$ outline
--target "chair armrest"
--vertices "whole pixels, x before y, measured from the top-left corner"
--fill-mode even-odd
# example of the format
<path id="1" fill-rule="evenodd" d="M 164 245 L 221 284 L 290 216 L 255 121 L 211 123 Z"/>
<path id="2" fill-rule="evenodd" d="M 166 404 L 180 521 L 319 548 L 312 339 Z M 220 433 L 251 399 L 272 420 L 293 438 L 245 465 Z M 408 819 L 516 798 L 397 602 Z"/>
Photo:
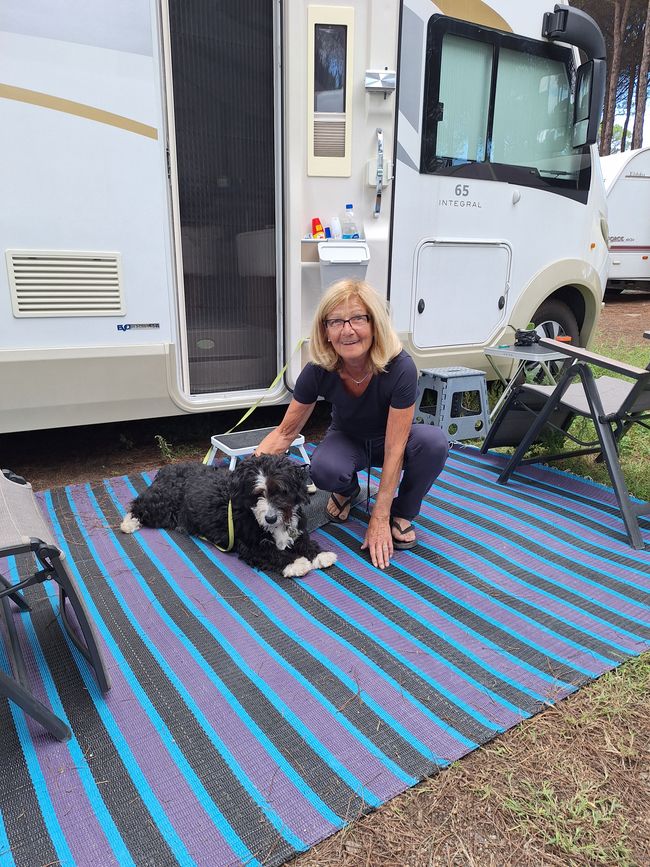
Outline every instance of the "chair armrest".
<path id="1" fill-rule="evenodd" d="M 627 376 L 634 379 L 638 379 L 648 374 L 648 370 L 631 365 L 606 357 L 591 352 L 581 347 L 574 346 L 570 344 L 559 342 L 549 338 L 541 338 L 539 344 L 549 349 L 555 350 L 575 359 L 583 361 L 608 370 L 617 373 Z"/>

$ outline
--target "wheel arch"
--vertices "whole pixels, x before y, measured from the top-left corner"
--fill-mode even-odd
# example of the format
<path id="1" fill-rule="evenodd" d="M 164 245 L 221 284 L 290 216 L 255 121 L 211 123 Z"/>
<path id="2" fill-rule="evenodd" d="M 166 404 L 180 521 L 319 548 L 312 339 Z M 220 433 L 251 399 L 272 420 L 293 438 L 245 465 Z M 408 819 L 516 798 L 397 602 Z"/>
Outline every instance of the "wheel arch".
<path id="1" fill-rule="evenodd" d="M 601 311 L 603 295 L 603 289 L 598 272 L 584 261 L 576 260 L 561 260 L 554 263 L 536 275 L 517 300 L 508 319 L 512 328 L 525 328 L 541 305 L 547 300 L 557 300 L 567 305 L 574 314 L 580 330 L 580 345 L 587 345 L 594 333 Z"/>

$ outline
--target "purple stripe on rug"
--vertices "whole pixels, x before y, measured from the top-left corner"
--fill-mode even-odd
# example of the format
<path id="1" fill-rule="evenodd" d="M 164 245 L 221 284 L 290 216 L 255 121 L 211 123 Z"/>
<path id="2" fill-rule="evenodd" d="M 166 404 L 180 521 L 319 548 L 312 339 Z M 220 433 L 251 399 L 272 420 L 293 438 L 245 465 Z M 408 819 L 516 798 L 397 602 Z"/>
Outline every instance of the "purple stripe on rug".
<path id="1" fill-rule="evenodd" d="M 589 510 L 565 494 L 556 495 L 541 493 L 539 488 L 531 487 L 526 490 L 515 485 L 484 487 L 478 481 L 474 487 L 448 472 L 444 480 L 452 490 L 433 487 L 428 495 L 461 508 L 467 508 L 467 500 L 462 496 L 464 492 L 475 491 L 479 497 L 488 498 L 497 504 L 501 504 L 518 513 L 526 512 L 545 521 L 551 535 L 556 527 L 578 542 L 582 540 L 596 549 L 596 553 L 606 558 L 619 557 L 632 560 L 635 553 L 625 541 L 625 530 L 618 518 L 609 516 L 602 512 L 594 513 L 590 524 L 587 520 Z M 482 514 L 485 504 L 474 500 L 469 509 L 478 515 Z M 501 513 L 501 521 L 509 520 L 513 515 Z M 621 534 L 620 541 L 610 534 L 610 529 Z M 582 552 L 582 547 L 578 544 L 577 549 Z M 478 479 L 479 473 L 473 473 Z M 565 516 L 562 511 L 570 514 Z"/>
<path id="2" fill-rule="evenodd" d="M 575 501 L 565 499 L 556 503 L 551 502 L 551 498 L 537 499 L 523 498 L 524 491 L 514 490 L 503 493 L 503 487 L 496 491 L 488 491 L 478 489 L 478 496 L 487 496 L 497 505 L 509 507 L 511 511 L 506 514 L 501 513 L 501 521 L 505 518 L 509 521 L 513 516 L 512 512 L 525 512 L 532 517 L 540 517 L 546 524 L 546 531 L 552 536 L 556 528 L 570 537 L 563 543 L 572 547 L 581 555 L 585 550 L 586 545 L 594 548 L 594 556 L 600 556 L 615 563 L 619 559 L 633 561 L 635 553 L 623 539 L 620 541 L 610 535 L 601 515 L 595 516 L 593 520 L 595 527 L 573 515 L 566 516 L 561 513 L 576 509 Z M 447 489 L 443 491 L 433 488 L 430 495 L 462 508 L 467 508 L 467 500 L 462 495 L 462 488 L 456 493 Z M 486 504 L 471 501 L 470 510 L 481 516 Z M 625 535 L 624 528 L 612 527 L 612 529 Z M 468 492 L 473 489 L 468 483 L 464 490 Z"/>
<path id="3" fill-rule="evenodd" d="M 333 584 L 318 585 L 315 590 L 327 603 L 344 609 L 349 617 L 357 622 L 359 629 L 367 633 L 372 640 L 382 643 L 389 653 L 400 656 L 402 664 L 422 680 L 426 688 L 438 690 L 449 705 L 458 705 L 457 714 L 463 714 L 468 719 L 473 719 L 481 714 L 495 726 L 512 726 L 528 715 L 526 711 L 519 709 L 515 711 L 500 704 L 490 692 L 471 683 L 456 671 L 398 630 L 389 622 L 368 612 L 365 606 L 350 599 L 343 589 Z M 436 711 L 440 716 L 445 717 L 444 709 L 440 708 Z M 460 707 L 464 702 L 466 709 Z"/>

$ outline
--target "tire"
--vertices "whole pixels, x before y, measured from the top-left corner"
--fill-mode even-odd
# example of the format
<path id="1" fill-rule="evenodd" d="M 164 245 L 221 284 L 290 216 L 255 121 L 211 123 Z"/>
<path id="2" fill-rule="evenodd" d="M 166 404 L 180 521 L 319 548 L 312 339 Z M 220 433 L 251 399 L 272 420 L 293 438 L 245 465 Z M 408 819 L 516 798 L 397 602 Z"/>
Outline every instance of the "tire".
<path id="1" fill-rule="evenodd" d="M 540 336 L 554 339 L 560 336 L 572 336 L 571 344 L 579 347 L 579 327 L 574 313 L 566 303 L 556 299 L 546 299 L 530 319 L 535 324 L 535 329 Z M 541 384 L 547 381 L 541 365 L 531 363 L 526 365 L 524 379 L 529 382 Z M 548 366 L 556 381 L 564 365 L 564 362 L 550 362 Z"/>
<path id="2" fill-rule="evenodd" d="M 579 345 L 579 328 L 575 315 L 568 305 L 561 301 L 554 299 L 546 299 L 533 315 L 531 320 L 535 325 L 535 329 L 541 337 L 549 337 L 554 339 L 558 336 L 571 336 L 573 345 Z"/>

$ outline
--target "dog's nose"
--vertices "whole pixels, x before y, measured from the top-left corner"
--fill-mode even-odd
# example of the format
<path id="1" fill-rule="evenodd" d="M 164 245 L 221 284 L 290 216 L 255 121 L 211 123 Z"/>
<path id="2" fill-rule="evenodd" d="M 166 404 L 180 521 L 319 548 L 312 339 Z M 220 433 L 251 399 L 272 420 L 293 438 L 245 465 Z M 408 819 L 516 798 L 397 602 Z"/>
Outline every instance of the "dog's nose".
<path id="1" fill-rule="evenodd" d="M 273 514 L 268 514 L 265 516 L 265 520 L 267 524 L 272 525 L 276 523 L 277 521 L 277 515 Z"/>

